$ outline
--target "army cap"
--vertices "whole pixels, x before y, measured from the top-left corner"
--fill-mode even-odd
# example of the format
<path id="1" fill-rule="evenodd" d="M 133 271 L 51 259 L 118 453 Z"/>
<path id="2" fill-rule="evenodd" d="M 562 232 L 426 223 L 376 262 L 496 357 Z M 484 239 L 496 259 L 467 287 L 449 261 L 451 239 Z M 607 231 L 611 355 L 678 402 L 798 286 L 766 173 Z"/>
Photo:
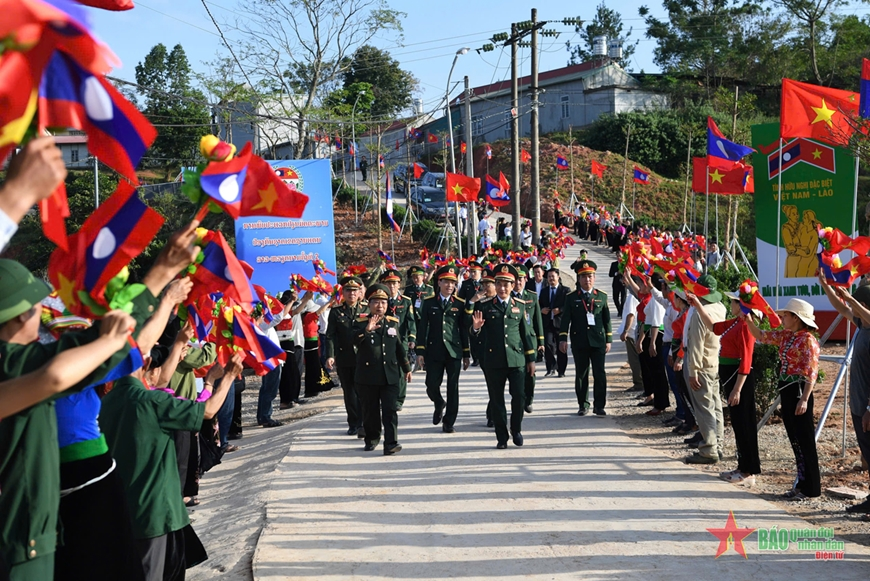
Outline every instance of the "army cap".
<path id="1" fill-rule="evenodd" d="M 401 282 L 402 278 L 400 272 L 394 269 L 387 269 L 379 278 L 379 282 Z"/>
<path id="2" fill-rule="evenodd" d="M 483 271 L 481 280 L 482 282 L 495 283 L 495 276 L 493 271 L 489 267 Z"/>
<path id="3" fill-rule="evenodd" d="M 449 280 L 458 281 L 458 270 L 456 266 L 452 265 L 447 265 L 442 267 L 437 271 L 435 276 L 437 280 Z"/>
<path id="4" fill-rule="evenodd" d="M 409 279 L 413 276 L 419 274 L 425 274 L 425 270 L 420 266 L 411 266 L 407 271 L 407 276 Z"/>
<path id="5" fill-rule="evenodd" d="M 508 280 L 514 282 L 516 281 L 518 275 L 517 270 L 514 266 L 509 264 L 504 263 L 499 265 L 495 269 L 495 276 L 496 280 Z"/>
<path id="6" fill-rule="evenodd" d="M 4 323 L 27 311 L 40 302 L 50 294 L 51 288 L 44 282 L 36 277 L 22 265 L 14 260 L 0 259 L 0 323 Z"/>
<path id="7" fill-rule="evenodd" d="M 359 277 L 355 276 L 344 276 L 339 282 L 343 289 L 354 290 L 360 289 L 363 285 L 362 281 Z"/>
<path id="8" fill-rule="evenodd" d="M 389 298 L 388 289 L 384 285 L 380 284 L 374 284 L 367 289 L 365 297 L 367 301 L 375 300 L 377 299 L 388 300 Z"/>
<path id="9" fill-rule="evenodd" d="M 525 265 L 519 264 L 515 265 L 518 275 L 518 277 L 523 277 L 527 278 L 529 277 L 529 273 L 528 269 Z"/>
<path id="10" fill-rule="evenodd" d="M 470 261 L 469 264 L 468 269 L 471 270 L 483 270 L 483 266 L 479 262 L 475 261 Z"/>
<path id="11" fill-rule="evenodd" d="M 597 264 L 590 260 L 579 260 L 572 264 L 572 267 L 578 275 L 588 273 L 594 273 L 597 269 Z"/>

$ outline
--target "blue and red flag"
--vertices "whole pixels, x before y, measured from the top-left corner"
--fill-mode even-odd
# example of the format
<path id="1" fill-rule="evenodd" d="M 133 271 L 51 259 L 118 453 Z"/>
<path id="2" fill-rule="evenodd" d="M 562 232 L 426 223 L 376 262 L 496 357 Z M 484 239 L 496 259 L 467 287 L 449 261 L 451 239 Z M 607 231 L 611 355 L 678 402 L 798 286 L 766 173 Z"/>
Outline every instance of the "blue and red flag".
<path id="1" fill-rule="evenodd" d="M 230 216 L 235 219 L 239 218 L 242 208 L 243 189 L 248 169 L 248 165 L 251 159 L 251 145 L 249 141 L 238 155 L 226 161 L 211 161 L 200 175 L 200 186 L 207 195 Z"/>
<path id="2" fill-rule="evenodd" d="M 386 192 L 385 196 L 386 206 L 386 214 L 392 229 L 396 232 L 400 232 L 400 228 L 393 216 L 393 198 L 389 172 L 386 175 Z"/>
<path id="3" fill-rule="evenodd" d="M 342 142 L 341 138 L 337 135 L 336 134 L 334 141 L 336 150 L 340 151 L 342 148 Z"/>
<path id="4" fill-rule="evenodd" d="M 648 185 L 649 181 L 650 173 L 646 172 L 635 166 L 633 172 L 633 178 L 634 182 L 644 185 Z"/>
<path id="5" fill-rule="evenodd" d="M 725 169 L 731 169 L 735 163 L 740 161 L 743 157 L 756 151 L 753 148 L 741 145 L 728 140 L 721 132 L 713 119 L 708 116 L 707 142 L 707 149 L 708 165 L 721 167 Z"/>
<path id="6" fill-rule="evenodd" d="M 783 172 L 800 163 L 805 163 L 832 173 L 836 173 L 835 152 L 833 147 L 803 138 L 796 138 L 784 145 L 781 150 L 782 156 L 781 168 Z M 778 149 L 768 156 L 769 179 L 774 179 L 780 172 L 780 150 Z"/>
<path id="7" fill-rule="evenodd" d="M 105 297 L 106 287 L 114 277 L 149 245 L 163 225 L 163 217 L 140 200 L 134 187 L 122 180 L 115 193 L 89 216 L 77 233 L 70 237 L 70 250 L 56 249 L 49 260 L 49 278 L 61 296 L 71 313 L 85 317 L 93 317 L 94 313 L 80 301 L 79 292 L 83 291 L 100 307 L 108 309 L 109 305 Z"/>
<path id="8" fill-rule="evenodd" d="M 383 169 L 385 166 L 385 162 L 384 157 L 383 155 L 379 155 L 378 159 L 378 163 L 379 167 Z"/>
<path id="9" fill-rule="evenodd" d="M 55 52 L 45 69 L 39 89 L 38 112 L 40 128 L 61 127 L 83 130 L 88 134 L 88 150 L 103 162 L 133 182 L 138 183 L 135 169 L 144 154 L 154 141 L 158 132 L 145 117 L 104 78 L 93 74 L 83 68 L 65 53 Z"/>
<path id="10" fill-rule="evenodd" d="M 562 155 L 557 155 L 556 162 L 556 170 L 569 170 L 569 165 L 568 160 L 561 156 Z"/>
<path id="11" fill-rule="evenodd" d="M 492 157 L 492 149 L 490 145 L 488 143 L 485 147 L 485 152 L 487 159 L 491 159 Z"/>
<path id="12" fill-rule="evenodd" d="M 495 207 L 501 207 L 510 203 L 510 198 L 508 194 L 509 189 L 509 185 L 503 173 L 500 171 L 499 181 L 488 175 L 486 177 L 486 200 Z"/>
<path id="13" fill-rule="evenodd" d="M 191 304 L 203 295 L 218 292 L 243 304 L 251 306 L 257 299 L 256 293 L 241 263 L 230 248 L 226 240 L 220 232 L 210 232 L 204 240 L 204 245 L 202 249 L 203 258 L 202 262 L 195 265 L 195 270 L 189 276 L 193 280 L 194 285 L 185 304 Z"/>
<path id="14" fill-rule="evenodd" d="M 862 71 L 860 83 L 860 99 L 859 114 L 865 119 L 870 118 L 870 60 L 864 58 L 862 61 Z"/>

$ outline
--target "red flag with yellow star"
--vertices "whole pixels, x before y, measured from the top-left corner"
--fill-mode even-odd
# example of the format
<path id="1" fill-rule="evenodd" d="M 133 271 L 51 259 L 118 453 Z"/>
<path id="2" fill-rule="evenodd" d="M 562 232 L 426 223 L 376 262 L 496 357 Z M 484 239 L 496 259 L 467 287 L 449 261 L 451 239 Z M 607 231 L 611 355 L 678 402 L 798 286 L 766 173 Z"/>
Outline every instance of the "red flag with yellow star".
<path id="1" fill-rule="evenodd" d="M 729 170 L 713 166 L 709 166 L 709 192 L 717 194 L 735 194 L 754 193 L 753 166 L 745 166 L 741 163 L 737 163 Z M 692 190 L 698 193 L 707 193 L 707 157 L 694 157 L 693 162 L 693 169 Z"/>
<path id="2" fill-rule="evenodd" d="M 252 156 L 248 166 L 242 194 L 240 216 L 276 216 L 292 218 L 301 218 L 309 200 L 308 196 L 284 183 L 276 174 L 274 169 L 269 163 L 258 156 Z"/>
<path id="3" fill-rule="evenodd" d="M 848 120 L 858 115 L 859 97 L 857 92 L 828 88 L 783 78 L 781 106 L 780 134 L 782 138 L 802 137 L 820 140 L 836 145 L 846 145 L 854 129 Z"/>
<path id="4" fill-rule="evenodd" d="M 452 202 L 474 202 L 478 197 L 480 191 L 481 183 L 479 178 L 472 178 L 461 174 L 457 174 L 446 172 L 446 189 L 447 201 Z"/>

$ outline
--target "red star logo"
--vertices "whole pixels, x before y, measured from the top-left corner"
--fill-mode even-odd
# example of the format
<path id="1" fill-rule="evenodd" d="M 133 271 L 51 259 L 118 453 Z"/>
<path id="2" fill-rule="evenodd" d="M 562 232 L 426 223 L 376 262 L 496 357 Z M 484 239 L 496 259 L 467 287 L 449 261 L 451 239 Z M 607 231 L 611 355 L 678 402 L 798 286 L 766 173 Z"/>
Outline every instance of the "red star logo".
<path id="1" fill-rule="evenodd" d="M 720 529 L 712 528 L 705 529 L 720 540 L 715 559 L 728 551 L 729 546 L 733 546 L 735 552 L 748 559 L 743 542 L 744 539 L 754 532 L 757 529 L 743 528 L 738 528 L 732 510 L 729 514 L 725 527 Z"/>

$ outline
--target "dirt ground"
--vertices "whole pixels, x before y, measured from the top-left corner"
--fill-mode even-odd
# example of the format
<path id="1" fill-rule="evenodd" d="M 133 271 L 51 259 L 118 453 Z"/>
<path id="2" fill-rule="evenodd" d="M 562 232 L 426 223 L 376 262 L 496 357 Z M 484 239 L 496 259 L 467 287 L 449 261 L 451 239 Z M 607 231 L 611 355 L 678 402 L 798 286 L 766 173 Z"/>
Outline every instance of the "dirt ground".
<path id="1" fill-rule="evenodd" d="M 840 387 L 818 443 L 823 491 L 822 497 L 796 502 L 785 499 L 780 496 L 792 488 L 795 476 L 795 460 L 782 423 L 777 412 L 759 433 L 759 447 L 763 472 L 756 480 L 756 485 L 749 490 L 789 512 L 818 526 L 833 527 L 838 538 L 870 546 L 870 518 L 846 513 L 845 507 L 855 502 L 836 498 L 824 491 L 828 488 L 842 486 L 865 492 L 870 491 L 868 472 L 862 469 L 861 458 L 851 423 L 851 417 L 847 417 L 845 458 L 842 453 L 843 397 L 847 389 L 845 383 Z M 662 418 L 671 418 L 672 412 L 656 418 L 647 416 L 643 413 L 650 408 L 637 408 L 639 391 L 625 391 L 631 387 L 631 375 L 627 363 L 617 374 L 608 374 L 609 392 L 608 412 L 617 417 L 621 427 L 632 436 L 647 442 L 649 446 L 674 458 L 683 458 L 691 452 L 683 442 L 684 437 L 673 434 L 670 428 L 662 426 Z M 816 387 L 814 411 L 816 425 L 833 387 L 839 366 L 835 363 L 821 362 L 826 374 L 824 382 Z M 725 459 L 717 465 L 696 467 L 697 469 L 714 474 L 736 468 L 736 450 L 726 405 L 725 448 Z M 844 354 L 843 344 L 823 347 L 822 354 Z"/>

